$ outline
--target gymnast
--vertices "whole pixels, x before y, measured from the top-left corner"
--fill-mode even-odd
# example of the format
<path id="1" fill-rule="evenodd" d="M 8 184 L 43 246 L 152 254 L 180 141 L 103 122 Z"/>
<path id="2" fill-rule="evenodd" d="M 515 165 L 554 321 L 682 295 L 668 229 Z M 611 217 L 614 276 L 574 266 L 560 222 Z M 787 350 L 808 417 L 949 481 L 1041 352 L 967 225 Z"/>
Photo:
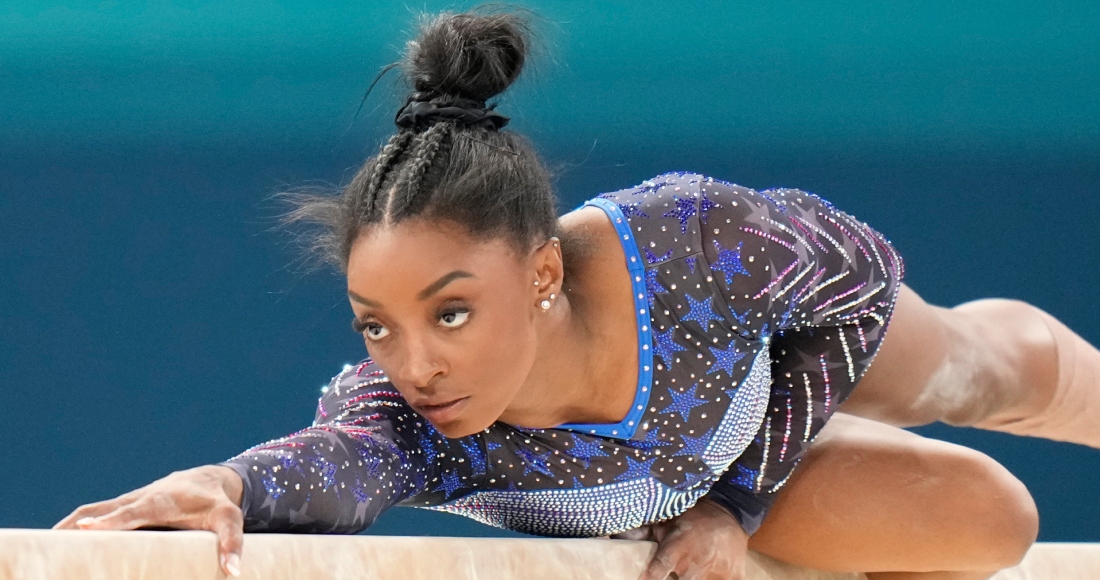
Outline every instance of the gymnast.
<path id="1" fill-rule="evenodd" d="M 180 471 L 113 499 L 81 506 L 54 527 L 103 530 L 166 527 L 215 531 L 222 570 L 237 576 L 246 531 L 356 534 L 394 504 L 441 510 L 520 532 L 549 536 L 650 538 L 659 545 L 644 578 L 742 578 L 749 549 L 798 565 L 827 570 L 868 572 L 870 578 L 985 578 L 1018 562 L 1036 538 L 1039 517 L 1027 489 L 1002 466 L 976 450 L 924 438 L 900 428 L 936 421 L 1100 447 L 1100 352 L 1049 315 L 1023 302 L 988 298 L 946 308 L 929 305 L 903 282 L 903 260 L 883 235 L 823 199 L 798 189 L 754 190 L 692 172 L 669 173 L 594 198 L 559 218 L 550 178 L 528 140 L 504 128 L 509 119 L 486 102 L 507 89 L 522 71 L 531 40 L 530 21 L 522 12 L 496 9 L 440 14 L 425 20 L 400 62 L 413 90 L 395 117 L 397 130 L 338 196 L 299 197 L 287 220 L 321 226 L 315 243 L 346 275 L 354 329 L 363 335 L 370 357 L 339 372 L 322 393 L 313 425 L 215 464 Z"/>

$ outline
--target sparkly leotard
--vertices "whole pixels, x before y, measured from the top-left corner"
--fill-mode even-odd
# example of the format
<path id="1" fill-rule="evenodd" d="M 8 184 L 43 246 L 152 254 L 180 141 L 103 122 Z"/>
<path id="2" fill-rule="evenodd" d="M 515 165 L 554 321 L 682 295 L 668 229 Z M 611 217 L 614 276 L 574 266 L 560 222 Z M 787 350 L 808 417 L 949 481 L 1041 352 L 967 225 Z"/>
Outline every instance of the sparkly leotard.
<path id="1" fill-rule="evenodd" d="M 482 432 L 458 439 L 445 438 L 409 407 L 381 370 L 369 360 L 346 368 L 325 388 L 312 427 L 255 447 L 221 464 L 235 469 L 244 480 L 245 530 L 354 533 L 368 527 L 382 511 L 396 504 L 454 512 L 488 524 L 538 535 L 601 537 L 678 515 L 706 495 L 728 509 L 752 534 L 813 438 L 863 375 L 883 337 L 902 279 L 902 261 L 887 240 L 871 228 L 812 194 L 792 189 L 756 191 L 697 174 L 671 173 L 585 202 L 604 210 L 618 232 L 633 284 L 639 343 L 639 379 L 633 408 L 620 423 L 525 429 L 498 422 Z"/>

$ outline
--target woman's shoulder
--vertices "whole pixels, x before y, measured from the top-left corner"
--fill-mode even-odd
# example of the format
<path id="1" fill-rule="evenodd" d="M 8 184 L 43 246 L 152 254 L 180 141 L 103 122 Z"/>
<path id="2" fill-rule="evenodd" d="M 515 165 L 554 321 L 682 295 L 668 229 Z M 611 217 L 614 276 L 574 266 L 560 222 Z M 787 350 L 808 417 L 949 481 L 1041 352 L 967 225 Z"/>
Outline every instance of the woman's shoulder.
<path id="1" fill-rule="evenodd" d="M 710 178 L 702 174 L 684 171 L 664 173 L 644 180 L 636 185 L 618 190 L 599 194 L 596 198 L 613 200 L 619 203 L 634 203 L 644 200 L 651 200 L 659 197 L 686 196 L 694 196 L 699 190 L 699 185 Z"/>
<path id="2" fill-rule="evenodd" d="M 639 218 L 659 222 L 669 218 L 678 223 L 682 234 L 687 234 L 688 222 L 694 218 L 704 217 L 712 207 L 718 207 L 717 199 L 722 196 L 729 197 L 760 198 L 767 197 L 749 187 L 698 172 L 677 171 L 664 173 L 645 180 L 635 186 L 600 194 L 585 204 L 590 204 L 602 199 L 615 203 L 627 218 Z M 670 224 L 663 224 L 667 230 Z"/>
<path id="3" fill-rule="evenodd" d="M 601 205 L 616 218 L 624 220 L 646 266 L 698 253 L 700 235 L 699 212 L 706 209 L 700 206 L 701 198 L 700 193 L 705 185 L 713 181 L 710 177 L 699 173 L 687 172 L 667 172 L 648 179 L 635 186 L 616 191 L 601 194 L 587 203 L 591 205 Z"/>

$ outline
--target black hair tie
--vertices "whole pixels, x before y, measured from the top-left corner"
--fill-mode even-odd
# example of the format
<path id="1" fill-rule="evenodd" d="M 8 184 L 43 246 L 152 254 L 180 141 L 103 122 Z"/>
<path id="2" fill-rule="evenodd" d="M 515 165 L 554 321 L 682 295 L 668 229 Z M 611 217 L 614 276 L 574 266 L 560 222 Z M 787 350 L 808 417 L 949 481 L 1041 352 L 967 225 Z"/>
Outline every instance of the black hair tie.
<path id="1" fill-rule="evenodd" d="M 417 129 L 425 127 L 433 120 L 448 120 L 465 127 L 477 127 L 496 131 L 506 126 L 510 119 L 494 110 L 496 105 L 486 106 L 486 102 L 469 99 L 455 99 L 442 107 L 428 100 L 421 100 L 411 97 L 395 116 L 395 124 L 400 128 Z"/>

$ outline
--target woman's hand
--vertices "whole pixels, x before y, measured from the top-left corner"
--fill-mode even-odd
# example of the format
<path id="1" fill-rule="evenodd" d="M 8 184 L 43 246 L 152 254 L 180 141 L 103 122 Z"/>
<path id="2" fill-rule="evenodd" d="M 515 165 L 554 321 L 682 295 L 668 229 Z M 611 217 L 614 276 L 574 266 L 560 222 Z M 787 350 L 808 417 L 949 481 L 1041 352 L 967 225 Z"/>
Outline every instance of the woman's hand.
<path id="1" fill-rule="evenodd" d="M 720 507 L 704 499 L 676 518 L 613 536 L 619 539 L 646 540 L 658 542 L 658 548 L 641 580 L 665 580 L 670 577 L 682 580 L 740 580 L 744 578 L 746 567 L 748 536 L 734 518 Z"/>
<path id="2" fill-rule="evenodd" d="M 52 529 L 126 530 L 147 527 L 167 527 L 177 529 L 209 530 L 217 534 L 220 567 L 228 574 L 238 577 L 243 543 L 243 515 L 240 507 L 243 485 L 239 475 L 228 467 L 208 465 L 175 472 L 148 485 L 113 499 L 81 506 L 55 525 Z"/>

